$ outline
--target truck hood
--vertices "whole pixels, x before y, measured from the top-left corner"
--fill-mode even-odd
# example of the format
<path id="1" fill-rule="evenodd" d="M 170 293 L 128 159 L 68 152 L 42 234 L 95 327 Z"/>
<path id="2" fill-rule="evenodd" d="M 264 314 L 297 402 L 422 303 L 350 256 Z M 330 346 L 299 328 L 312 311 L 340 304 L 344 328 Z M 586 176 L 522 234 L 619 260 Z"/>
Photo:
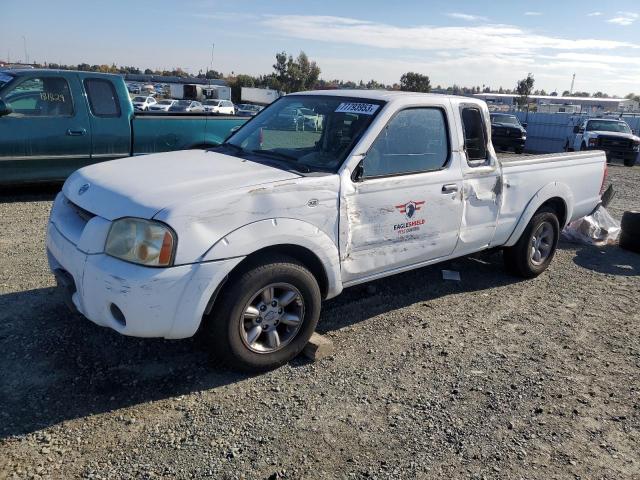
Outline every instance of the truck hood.
<path id="1" fill-rule="evenodd" d="M 202 194 L 232 190 L 275 182 L 300 177 L 294 173 L 216 152 L 199 150 L 186 150 L 127 158 L 100 163 L 85 167 L 73 173 L 64 184 L 63 191 L 67 198 L 85 210 L 109 220 L 127 216 L 151 219 L 160 210 L 173 204 L 192 199 Z"/>

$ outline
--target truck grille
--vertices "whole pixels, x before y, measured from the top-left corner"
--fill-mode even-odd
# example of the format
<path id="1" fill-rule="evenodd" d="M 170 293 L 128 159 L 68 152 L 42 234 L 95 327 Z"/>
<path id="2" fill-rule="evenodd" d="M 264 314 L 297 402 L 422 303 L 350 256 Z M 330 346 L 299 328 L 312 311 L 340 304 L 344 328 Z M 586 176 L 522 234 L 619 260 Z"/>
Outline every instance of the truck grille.
<path id="1" fill-rule="evenodd" d="M 598 139 L 598 146 L 604 149 L 621 150 L 633 150 L 634 143 L 632 140 L 614 137 L 600 136 Z"/>
<path id="2" fill-rule="evenodd" d="M 82 208 L 71 201 L 65 196 L 64 199 L 65 203 L 69 208 L 75 212 L 75 214 L 83 220 L 85 224 L 96 215 Z"/>
<path id="3" fill-rule="evenodd" d="M 60 233 L 71 242 L 77 245 L 87 224 L 95 215 L 72 202 L 64 194 L 58 203 L 57 201 L 52 212 L 51 219 Z"/>

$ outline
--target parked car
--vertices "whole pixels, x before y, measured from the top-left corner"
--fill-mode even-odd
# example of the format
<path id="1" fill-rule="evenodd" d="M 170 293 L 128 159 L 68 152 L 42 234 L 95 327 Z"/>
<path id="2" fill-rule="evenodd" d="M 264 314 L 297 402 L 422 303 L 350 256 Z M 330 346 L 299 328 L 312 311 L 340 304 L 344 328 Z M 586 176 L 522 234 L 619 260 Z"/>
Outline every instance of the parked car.
<path id="1" fill-rule="evenodd" d="M 503 249 L 507 270 L 527 279 L 542 274 L 552 261 L 563 226 L 592 212 L 598 206 L 606 169 L 604 153 L 596 151 L 499 160 L 488 135 L 489 113 L 485 103 L 472 98 L 385 91 L 337 91 L 289 94 L 265 109 L 218 147 L 205 151 L 182 151 L 84 167 L 66 181 L 52 208 L 46 245 L 49 265 L 70 305 L 90 320 L 128 336 L 184 338 L 201 331 L 211 352 L 236 369 L 262 370 L 279 366 L 301 352 L 317 325 L 322 300 L 337 296 L 344 288 L 488 249 Z M 284 110 L 308 109 L 323 117 L 319 132 L 296 132 L 277 123 Z"/>
<path id="2" fill-rule="evenodd" d="M 127 84 L 127 88 L 130 93 L 136 94 L 140 94 L 141 92 L 141 86 L 137 84 L 133 84 L 129 83 L 131 84 Z"/>
<path id="3" fill-rule="evenodd" d="M 170 107 L 177 103 L 177 100 L 169 99 L 163 99 L 165 100 L 161 100 L 154 104 L 149 106 L 148 110 L 151 111 L 160 112 L 158 111 L 168 112 Z"/>
<path id="4" fill-rule="evenodd" d="M 0 186 L 64 179 L 75 169 L 88 164 L 134 155 L 200 147 L 210 147 L 221 143 L 233 129 L 243 124 L 247 120 L 233 117 L 208 117 L 204 115 L 175 116 L 147 113 L 135 114 L 123 78 L 117 75 L 73 71 L 24 69 L 0 72 Z"/>
<path id="5" fill-rule="evenodd" d="M 157 102 L 153 97 L 149 96 L 137 96 L 132 99 L 132 103 L 135 109 L 139 111 L 144 111 L 148 110 L 150 106 L 155 105 Z"/>
<path id="6" fill-rule="evenodd" d="M 254 116 L 261 111 L 264 107 L 256 105 L 248 104 L 236 104 L 236 116 L 250 117 Z"/>
<path id="7" fill-rule="evenodd" d="M 624 165 L 629 166 L 635 165 L 640 154 L 640 137 L 634 134 L 628 124 L 622 120 L 616 119 L 593 118 L 584 120 L 581 124 L 574 127 L 572 136 L 568 138 L 564 149 L 568 151 L 581 150 L 605 150 L 608 162 L 617 159 L 623 161 Z"/>
<path id="8" fill-rule="evenodd" d="M 179 100 L 171 106 L 168 111 L 171 112 L 180 112 L 191 113 L 204 112 L 203 106 L 200 102 L 191 100 Z"/>
<path id="9" fill-rule="evenodd" d="M 507 150 L 512 148 L 518 155 L 523 152 L 527 136 L 526 128 L 527 124 L 521 124 L 519 120 L 515 115 L 503 113 L 491 113 L 490 116 L 492 130 L 491 135 L 494 147 Z"/>
<path id="10" fill-rule="evenodd" d="M 204 111 L 212 113 L 216 113 L 230 115 L 235 115 L 235 107 L 233 103 L 228 100 L 211 99 L 209 100 L 205 100 L 203 104 Z"/>

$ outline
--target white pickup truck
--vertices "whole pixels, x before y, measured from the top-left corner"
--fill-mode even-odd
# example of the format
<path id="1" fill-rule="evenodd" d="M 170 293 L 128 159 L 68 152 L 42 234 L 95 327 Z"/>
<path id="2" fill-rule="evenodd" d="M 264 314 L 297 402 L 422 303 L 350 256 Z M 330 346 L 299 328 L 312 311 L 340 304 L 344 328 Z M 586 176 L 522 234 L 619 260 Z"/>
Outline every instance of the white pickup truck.
<path id="1" fill-rule="evenodd" d="M 601 150 L 605 152 L 608 162 L 618 158 L 627 166 L 634 166 L 640 154 L 640 138 L 634 133 L 626 122 L 620 119 L 589 118 L 585 120 L 579 125 L 574 126 L 573 135 L 566 140 L 565 151 Z"/>
<path id="2" fill-rule="evenodd" d="M 234 367 L 253 370 L 273 368 L 298 355 L 319 322 L 321 300 L 337 296 L 346 287 L 491 248 L 502 248 L 509 272 L 531 278 L 543 272 L 552 260 L 562 226 L 589 213 L 598 205 L 606 167 L 604 152 L 593 151 L 522 157 L 500 162 L 491 143 L 489 113 L 484 103 L 470 98 L 397 92 L 355 91 L 324 91 L 286 95 L 247 122 L 222 145 L 207 151 L 181 151 L 113 161 L 85 167 L 68 178 L 54 203 L 48 227 L 47 250 L 50 265 L 70 305 L 92 321 L 129 336 L 186 338 L 201 330 L 214 353 Z M 312 110 L 322 119 L 317 129 L 295 129 L 288 115 L 300 109 Z"/>

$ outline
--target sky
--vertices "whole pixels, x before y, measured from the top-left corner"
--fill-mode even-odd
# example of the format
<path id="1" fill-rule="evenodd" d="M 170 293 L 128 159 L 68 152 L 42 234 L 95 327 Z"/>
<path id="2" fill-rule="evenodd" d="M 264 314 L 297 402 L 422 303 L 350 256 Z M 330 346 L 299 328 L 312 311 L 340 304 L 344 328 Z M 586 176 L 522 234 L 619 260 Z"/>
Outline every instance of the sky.
<path id="1" fill-rule="evenodd" d="M 162 69 L 183 68 L 195 74 L 210 67 L 225 73 L 270 74 L 276 52 L 283 51 L 296 55 L 302 50 L 320 65 L 323 79 L 375 80 L 390 84 L 398 81 L 403 72 L 414 71 L 430 76 L 432 85 L 484 86 L 514 88 L 517 80 L 533 72 L 536 89 L 561 92 L 569 89 L 575 72 L 575 91 L 604 92 L 621 96 L 631 92 L 640 93 L 640 1 L 581 1 L 563 0 L 474 2 L 470 1 L 368 0 L 172 0 L 114 0 L 99 2 L 68 0 L 2 0 L 3 21 L 0 30 L 0 59 L 25 60 L 25 42 L 29 60 L 41 62 L 133 65 L 141 68 Z"/>

